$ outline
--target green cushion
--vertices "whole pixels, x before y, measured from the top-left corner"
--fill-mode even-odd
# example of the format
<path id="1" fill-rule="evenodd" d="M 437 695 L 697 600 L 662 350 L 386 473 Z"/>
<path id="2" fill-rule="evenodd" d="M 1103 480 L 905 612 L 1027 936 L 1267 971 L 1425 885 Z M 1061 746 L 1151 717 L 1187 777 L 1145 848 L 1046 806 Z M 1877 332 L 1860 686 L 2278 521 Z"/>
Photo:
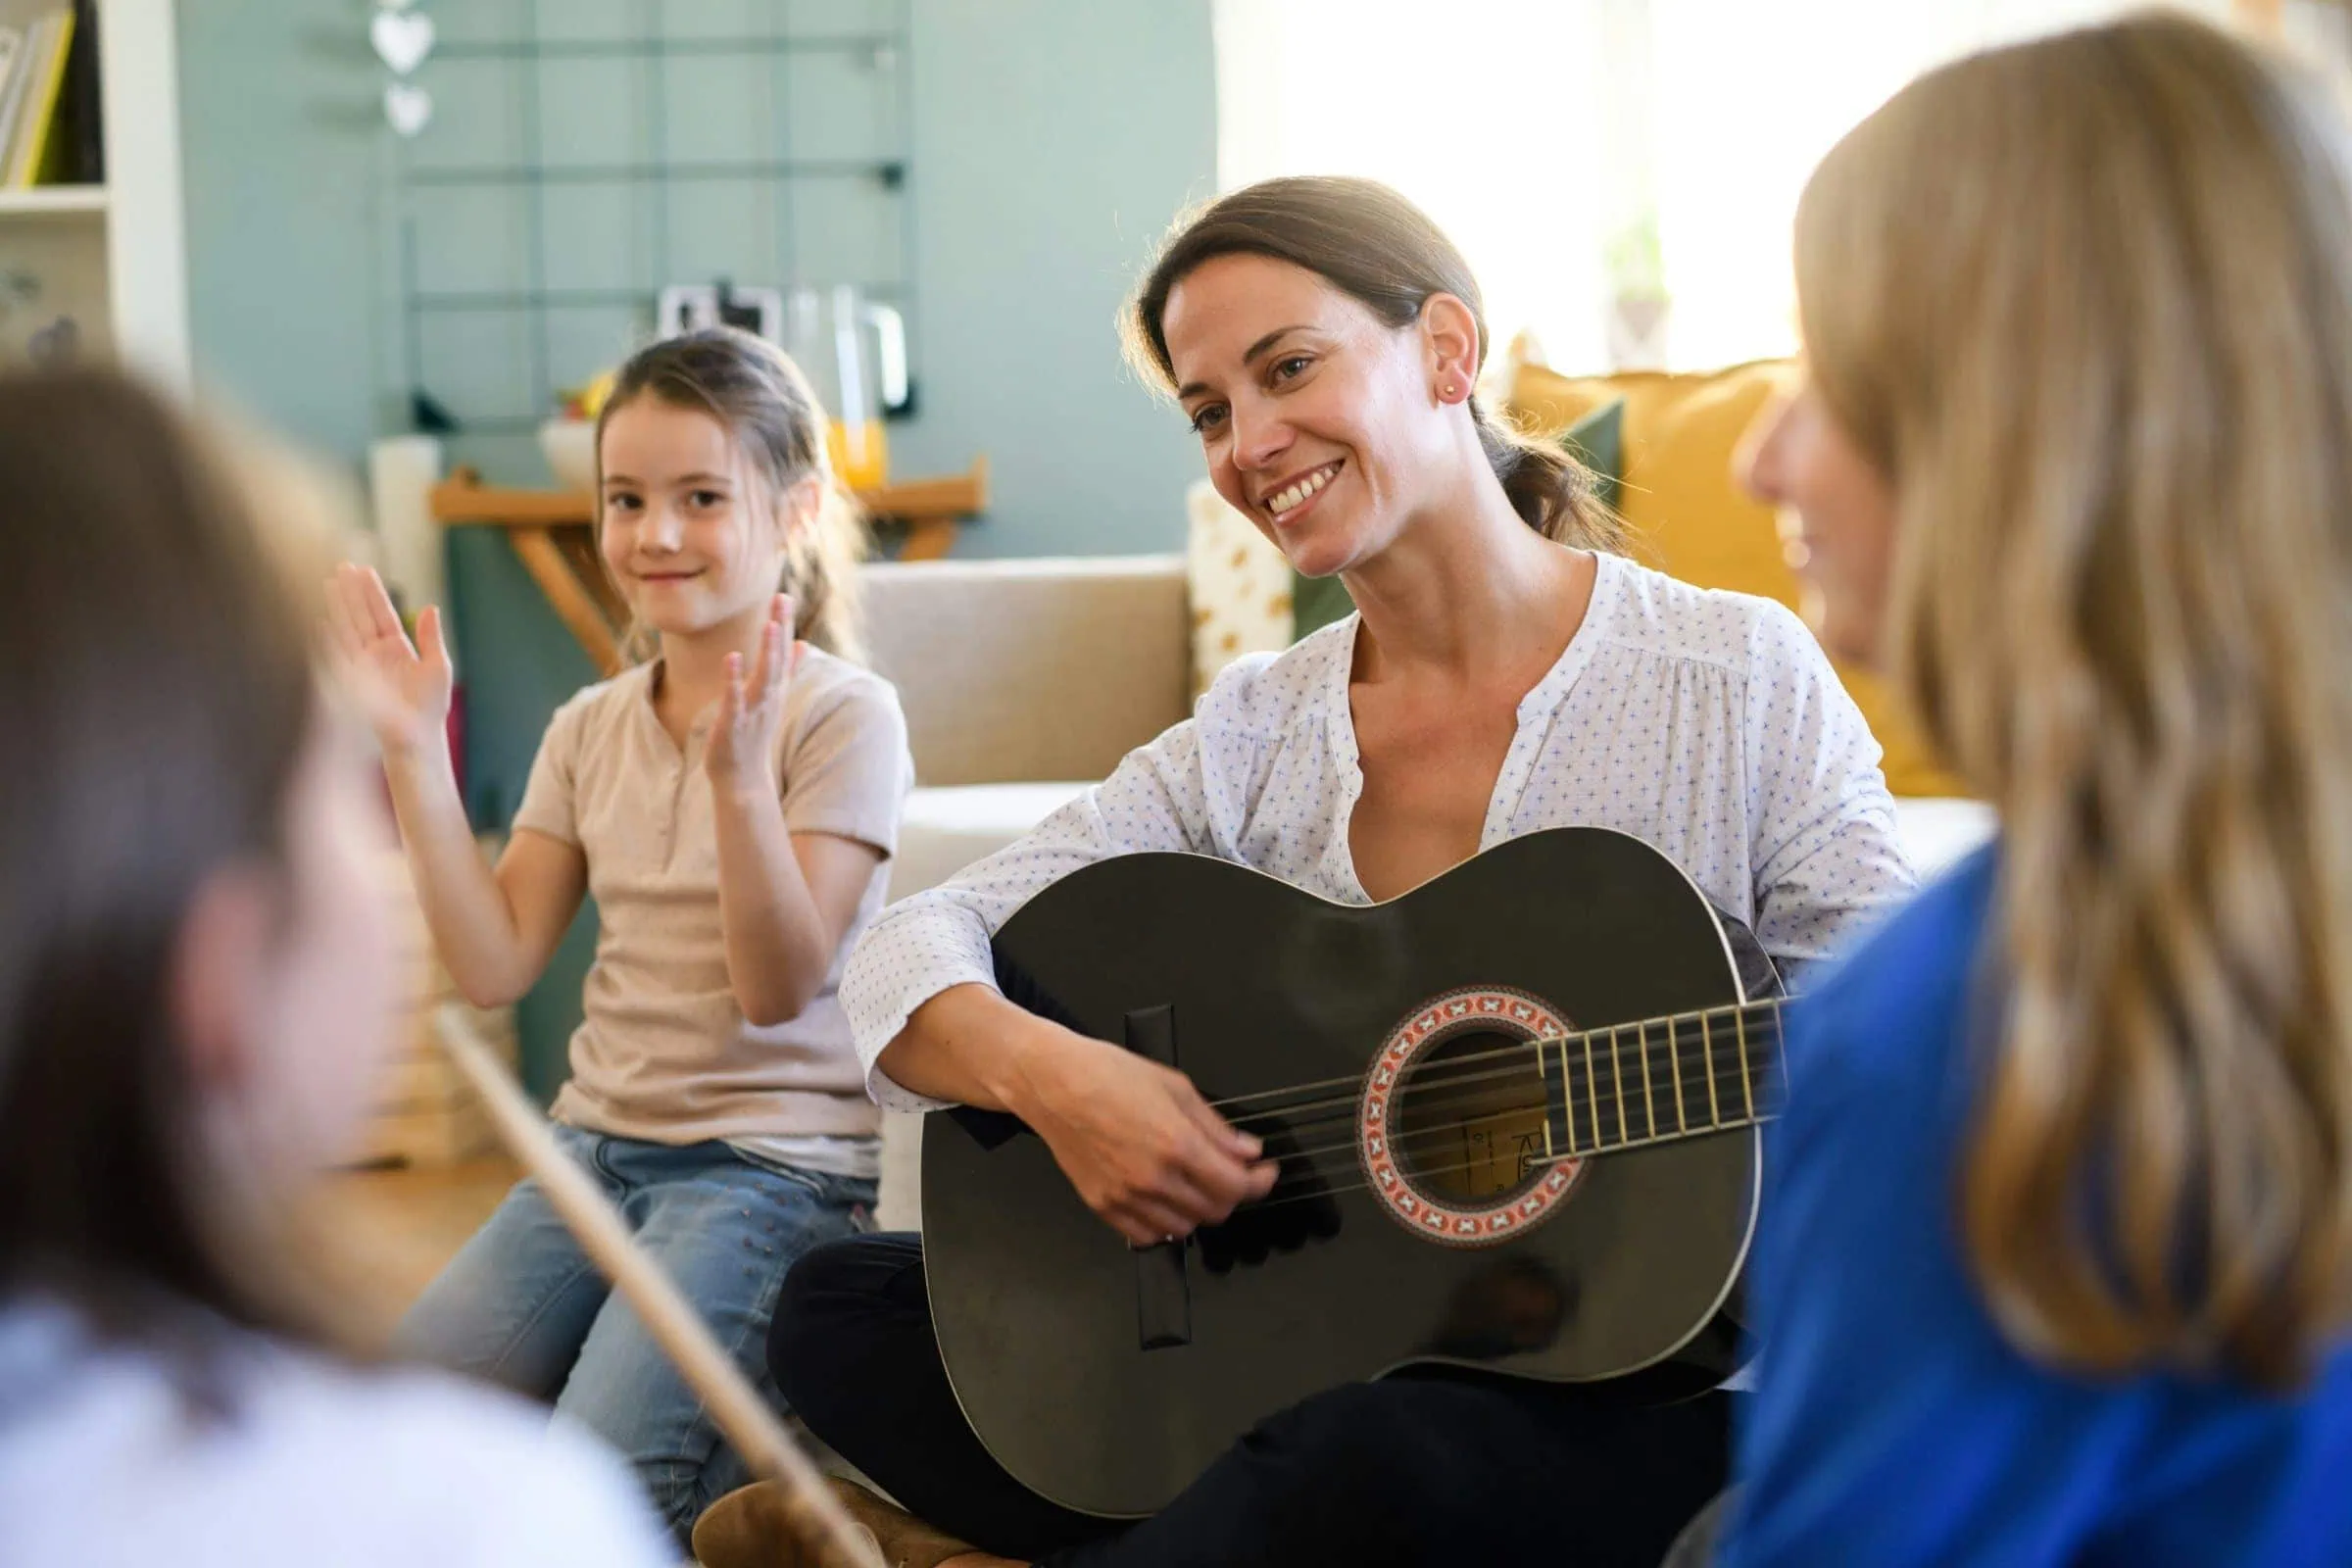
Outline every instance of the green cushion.
<path id="1" fill-rule="evenodd" d="M 1561 444 L 1592 472 L 1595 495 L 1602 505 L 1613 511 L 1617 509 L 1622 489 L 1623 460 L 1623 424 L 1627 401 L 1621 397 L 1609 401 L 1576 422 L 1559 437 Z"/>
<path id="2" fill-rule="evenodd" d="M 1342 579 L 1336 574 L 1323 577 L 1309 577 L 1293 570 L 1293 602 L 1294 641 L 1353 612 L 1354 605 Z"/>
<path id="3" fill-rule="evenodd" d="M 1622 491 L 1624 399 L 1617 398 L 1592 411 L 1560 435 L 1560 443 L 1592 472 L 1595 496 L 1614 511 Z M 1293 641 L 1352 612 L 1355 606 L 1339 576 L 1312 578 L 1293 571 Z"/>

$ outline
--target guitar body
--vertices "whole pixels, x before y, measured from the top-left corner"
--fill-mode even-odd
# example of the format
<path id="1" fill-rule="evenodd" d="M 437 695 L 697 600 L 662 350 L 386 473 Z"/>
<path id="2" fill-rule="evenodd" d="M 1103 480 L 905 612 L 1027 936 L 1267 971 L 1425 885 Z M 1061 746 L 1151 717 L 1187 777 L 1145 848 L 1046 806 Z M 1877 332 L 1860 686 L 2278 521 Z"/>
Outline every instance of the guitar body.
<path id="1" fill-rule="evenodd" d="M 1138 854 L 1089 865 L 1034 898 L 997 935 L 998 977 L 1012 1000 L 1088 1035 L 1168 1054 L 1212 1102 L 1258 1095 L 1227 1114 L 1266 1138 L 1283 1175 L 1270 1199 L 1183 1244 L 1137 1252 L 1083 1205 L 1041 1140 L 1002 1114 L 960 1111 L 927 1117 L 923 1160 L 926 1269 L 939 1347 L 960 1407 L 987 1448 L 1014 1477 L 1057 1504 L 1104 1516 L 1143 1516 L 1162 1506 L 1254 1423 L 1320 1391 L 1414 1365 L 1448 1364 L 1567 1383 L 1624 1379 L 1662 1397 L 1709 1386 L 1730 1368 L 1733 1336 L 1724 1318 L 1754 1227 L 1758 1151 L 1752 1128 L 1654 1144 L 1560 1166 L 1532 1088 L 1514 1103 L 1458 1104 L 1459 1090 L 1417 1110 L 1409 1068 L 1371 1113 L 1364 1085 L 1447 997 L 1508 1013 L 1524 998 L 1538 1033 L 1555 1035 L 1743 1002 L 1740 963 L 1712 909 L 1684 873 L 1639 839 L 1574 827 L 1510 840 L 1396 902 L 1341 906 L 1211 857 Z M 1457 1059 L 1508 1040 L 1472 1018 L 1445 1038 Z M 1376 1146 L 1385 1127 L 1399 1153 L 1384 1190 Z M 1483 1214 L 1438 1224 L 1414 1193 L 1448 1214 Z"/>

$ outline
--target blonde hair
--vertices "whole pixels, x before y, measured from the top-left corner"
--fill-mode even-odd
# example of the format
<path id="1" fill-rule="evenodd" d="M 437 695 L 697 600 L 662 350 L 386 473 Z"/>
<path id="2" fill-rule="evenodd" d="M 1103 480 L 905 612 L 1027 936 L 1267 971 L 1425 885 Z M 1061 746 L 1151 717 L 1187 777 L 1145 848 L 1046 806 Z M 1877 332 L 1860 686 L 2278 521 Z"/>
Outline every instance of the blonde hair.
<path id="1" fill-rule="evenodd" d="M 1969 1259 L 1996 1318 L 2021 1348 L 2080 1369 L 2208 1368 L 2276 1388 L 2295 1384 L 2347 1320 L 2352 1266 L 2352 158 L 2334 105 L 2317 85 L 2202 23 L 2155 15 L 1979 55 L 1917 80 L 1847 136 L 1814 174 L 1797 215 L 1797 290 L 1812 371 L 1825 402 L 1892 482 L 1898 499 L 1888 652 L 1940 749 L 2000 808 L 2005 835 L 1987 973 L 2000 995 L 1958 1191 Z"/>
<path id="2" fill-rule="evenodd" d="M 620 368 L 596 423 L 599 532 L 603 522 L 602 436 L 613 413 L 642 397 L 710 414 L 737 439 L 772 497 L 779 498 L 794 484 L 812 475 L 820 482 L 820 505 L 807 525 L 788 534 L 780 590 L 793 596 L 798 635 L 829 653 L 856 660 L 864 653 L 856 569 L 868 551 L 868 532 L 858 508 L 833 475 L 826 443 L 827 416 L 801 368 L 780 349 L 749 331 L 723 326 L 697 330 L 653 343 L 637 352 Z M 647 639 L 634 626 L 623 645 L 640 655 Z"/>

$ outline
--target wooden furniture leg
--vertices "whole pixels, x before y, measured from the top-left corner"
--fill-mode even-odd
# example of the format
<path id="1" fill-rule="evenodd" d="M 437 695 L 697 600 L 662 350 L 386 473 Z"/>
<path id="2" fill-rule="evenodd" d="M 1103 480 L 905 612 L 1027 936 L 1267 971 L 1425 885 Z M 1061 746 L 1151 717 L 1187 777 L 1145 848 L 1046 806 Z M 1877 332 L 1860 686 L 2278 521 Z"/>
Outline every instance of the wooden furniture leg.
<path id="1" fill-rule="evenodd" d="M 906 562 L 939 560 L 949 555 L 957 531 L 957 519 L 933 517 L 913 520 L 907 524 L 906 536 L 898 559 Z"/>
<path id="2" fill-rule="evenodd" d="M 579 582 L 548 527 L 515 525 L 508 529 L 514 551 L 552 607 L 595 662 L 601 674 L 609 676 L 620 668 L 619 647 L 614 632 L 592 594 Z"/>

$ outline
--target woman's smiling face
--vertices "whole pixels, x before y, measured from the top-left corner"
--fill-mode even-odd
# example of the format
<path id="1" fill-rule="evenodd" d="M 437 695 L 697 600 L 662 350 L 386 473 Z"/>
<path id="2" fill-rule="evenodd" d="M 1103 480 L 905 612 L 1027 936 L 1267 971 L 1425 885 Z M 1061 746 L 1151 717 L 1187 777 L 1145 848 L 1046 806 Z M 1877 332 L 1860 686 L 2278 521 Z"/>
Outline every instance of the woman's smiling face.
<path id="1" fill-rule="evenodd" d="M 1180 404 L 1200 440 L 1211 482 L 1227 502 L 1246 514 L 1306 575 L 1325 576 L 1380 554 L 1423 502 L 1421 478 L 1444 454 L 1444 411 L 1431 394 L 1428 353 L 1415 327 L 1391 328 L 1363 304 L 1304 268 L 1254 253 L 1214 257 L 1190 271 L 1170 290 L 1160 321 Z"/>

